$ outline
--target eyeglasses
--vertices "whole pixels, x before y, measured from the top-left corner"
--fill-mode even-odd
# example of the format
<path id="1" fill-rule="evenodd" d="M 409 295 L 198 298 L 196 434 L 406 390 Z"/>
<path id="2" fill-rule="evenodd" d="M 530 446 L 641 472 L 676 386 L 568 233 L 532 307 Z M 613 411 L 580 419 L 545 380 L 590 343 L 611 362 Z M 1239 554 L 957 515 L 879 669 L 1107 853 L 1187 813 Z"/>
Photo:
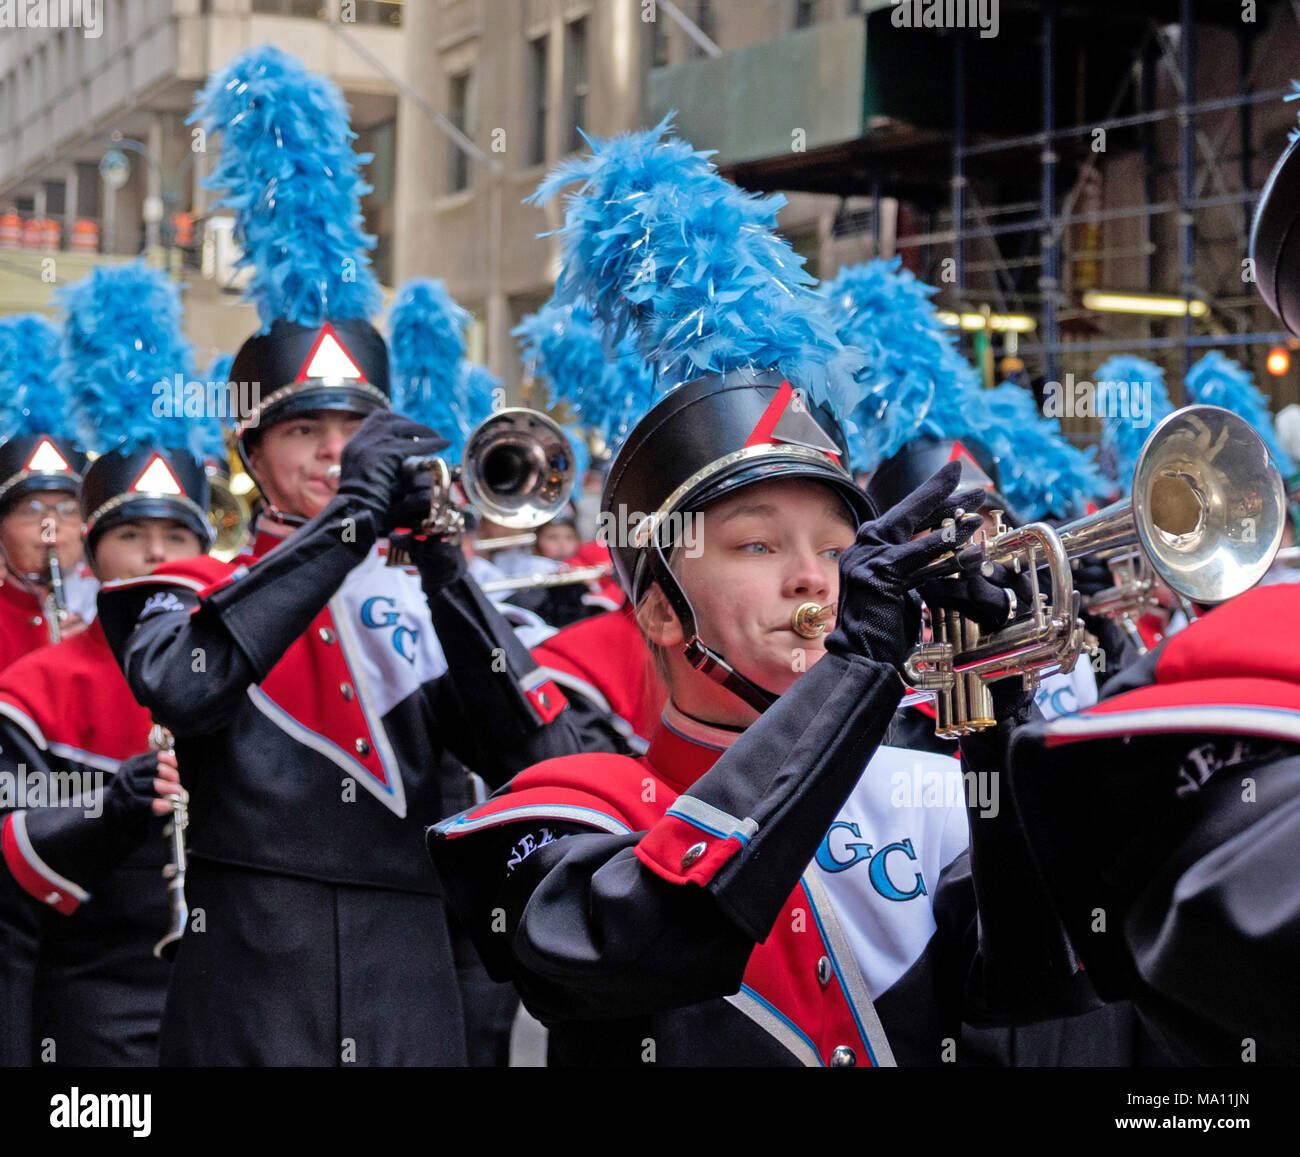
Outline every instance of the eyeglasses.
<path id="1" fill-rule="evenodd" d="M 36 498 L 16 504 L 11 511 L 12 515 L 26 522 L 33 523 L 43 522 L 48 517 L 53 517 L 62 522 L 80 521 L 80 510 L 78 502 L 69 497 L 51 505 Z"/>

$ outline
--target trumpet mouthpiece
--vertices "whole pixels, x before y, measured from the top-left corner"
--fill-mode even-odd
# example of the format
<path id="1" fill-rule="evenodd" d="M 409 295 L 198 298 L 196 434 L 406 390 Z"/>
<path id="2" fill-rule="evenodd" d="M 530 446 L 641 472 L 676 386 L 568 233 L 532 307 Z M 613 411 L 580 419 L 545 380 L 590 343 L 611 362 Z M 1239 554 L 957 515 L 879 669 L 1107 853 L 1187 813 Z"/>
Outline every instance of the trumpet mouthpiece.
<path id="1" fill-rule="evenodd" d="M 822 605 L 812 602 L 807 602 L 799 606 L 794 612 L 792 618 L 792 629 L 803 638 L 812 639 L 825 632 L 836 611 L 835 604 Z"/>

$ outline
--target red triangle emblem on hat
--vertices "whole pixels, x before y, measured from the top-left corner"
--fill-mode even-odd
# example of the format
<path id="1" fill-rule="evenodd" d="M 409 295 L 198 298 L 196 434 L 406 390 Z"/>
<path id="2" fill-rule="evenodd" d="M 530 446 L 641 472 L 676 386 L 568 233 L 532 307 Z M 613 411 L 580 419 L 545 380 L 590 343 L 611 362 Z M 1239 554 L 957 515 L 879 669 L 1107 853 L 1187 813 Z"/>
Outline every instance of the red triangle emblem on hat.
<path id="1" fill-rule="evenodd" d="M 50 440 L 42 437 L 23 468 L 30 473 L 71 473 L 71 466 Z"/>
<path id="2" fill-rule="evenodd" d="M 745 443 L 745 447 L 776 443 L 792 444 L 819 450 L 839 464 L 839 449 L 804 405 L 788 381 L 784 381 L 772 401 L 767 407 Z"/>
<path id="3" fill-rule="evenodd" d="M 972 483 L 988 490 L 994 489 L 994 482 L 959 440 L 954 442 L 947 462 L 960 461 L 963 465 L 961 476 L 961 483 Z"/>
<path id="4" fill-rule="evenodd" d="M 184 491 L 177 478 L 161 454 L 156 452 L 129 489 L 132 492 L 180 496 L 184 496 Z"/>
<path id="5" fill-rule="evenodd" d="M 296 382 L 312 379 L 355 381 L 366 381 L 365 377 L 359 366 L 346 349 L 331 324 L 326 322 L 320 330 L 299 371 Z"/>

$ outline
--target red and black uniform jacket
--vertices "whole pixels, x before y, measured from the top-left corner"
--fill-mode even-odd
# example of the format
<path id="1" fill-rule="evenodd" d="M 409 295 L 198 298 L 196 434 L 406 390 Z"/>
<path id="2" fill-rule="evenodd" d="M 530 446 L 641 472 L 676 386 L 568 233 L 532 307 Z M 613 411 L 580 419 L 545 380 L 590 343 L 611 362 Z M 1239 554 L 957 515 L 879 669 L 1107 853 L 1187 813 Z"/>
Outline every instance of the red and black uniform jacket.
<path id="1" fill-rule="evenodd" d="M 0 672 L 23 656 L 49 644 L 50 638 L 44 603 L 36 594 L 4 575 L 0 568 Z M 65 578 L 65 591 L 69 609 L 88 621 L 93 617 L 95 595 L 98 585 L 84 564 L 78 564 Z"/>
<path id="2" fill-rule="evenodd" d="M 493 978 L 513 980 L 530 1011 L 550 1027 L 554 1064 L 938 1064 L 953 1055 L 944 1038 L 959 1038 L 961 1017 L 1036 1019 L 1092 1006 L 1092 996 L 1033 876 L 1014 821 L 978 819 L 973 853 L 948 854 L 966 838 L 936 812 L 923 839 L 895 830 L 888 803 L 893 784 L 867 784 L 876 801 L 870 820 L 847 814 L 903 691 L 894 667 L 827 654 L 753 725 L 726 746 L 669 710 L 644 759 L 594 754 L 553 760 L 529 769 L 484 804 L 430 830 L 430 852 Z M 1010 729 L 1003 726 L 967 751 L 974 769 L 998 769 Z M 950 759 L 901 753 L 905 760 L 932 760 L 960 775 Z M 829 877 L 842 881 L 842 899 L 831 899 Z"/>
<path id="3" fill-rule="evenodd" d="M 99 807 L 97 797 L 123 760 L 148 750 L 149 715 L 134 699 L 107 644 L 101 624 L 94 621 L 86 631 L 57 645 L 31 653 L 0 675 L 0 771 L 7 789 L 0 797 L 0 847 L 8 874 L 28 895 L 70 917 L 95 893 L 97 911 L 136 906 L 141 887 L 150 893 L 150 903 L 166 899 L 161 870 L 168 853 L 160 817 L 127 831 L 115 826 Z"/>
<path id="4" fill-rule="evenodd" d="M 1107 999 L 1131 998 L 1184 1059 L 1203 1063 L 1300 1062 L 1300 733 L 1300 587 L 1272 586 L 1251 590 L 1201 618 L 1109 681 L 1098 704 L 1080 713 L 1025 727 L 1013 740 L 1013 795 L 1041 874 L 1092 980 Z"/>
<path id="5" fill-rule="evenodd" d="M 457 578 L 426 600 L 415 575 L 385 565 L 370 515 L 341 497 L 292 535 L 278 539 L 264 526 L 253 545 L 251 561 L 227 564 L 204 558 L 166 565 L 146 578 L 109 585 L 101 594 L 99 614 L 134 695 L 173 733 L 189 796 L 191 857 L 318 880 L 436 894 L 439 886 L 421 847 L 420 830 L 443 813 L 444 752 L 449 750 L 494 785 L 540 757 L 578 749 L 568 729 L 563 695 L 538 674 L 524 646 L 469 577 Z M 500 720 L 490 733 L 463 725 L 462 704 L 469 699 Z"/>
<path id="6" fill-rule="evenodd" d="M 662 712 L 667 693 L 655 669 L 653 657 L 640 632 L 633 611 L 627 606 L 567 626 L 533 648 L 532 654 L 542 671 L 564 690 L 571 702 L 580 701 L 595 708 L 595 714 L 613 734 L 606 743 L 595 737 L 583 746 L 585 751 L 602 750 L 625 754 L 642 754 Z"/>

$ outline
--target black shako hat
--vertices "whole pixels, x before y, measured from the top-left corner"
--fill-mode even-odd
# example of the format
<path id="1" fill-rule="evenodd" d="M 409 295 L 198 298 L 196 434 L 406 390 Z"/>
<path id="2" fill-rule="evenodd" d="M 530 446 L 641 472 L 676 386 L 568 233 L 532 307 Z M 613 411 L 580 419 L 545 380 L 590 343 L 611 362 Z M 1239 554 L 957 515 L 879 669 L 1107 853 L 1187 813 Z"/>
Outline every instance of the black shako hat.
<path id="1" fill-rule="evenodd" d="M 365 414 L 390 407 L 389 357 L 386 342 L 375 328 L 360 318 L 325 322 L 313 327 L 284 319 L 273 320 L 267 332 L 246 339 L 231 364 L 230 377 L 232 393 L 242 383 L 257 387 L 246 392 L 254 400 L 247 414 L 240 414 L 236 432 L 238 449 L 245 466 L 249 468 L 248 454 L 266 427 L 307 412 L 331 410 Z"/>
<path id="2" fill-rule="evenodd" d="M 635 426 L 612 461 L 602 499 L 602 521 L 618 578 L 634 605 L 653 581 L 661 586 L 683 625 L 688 660 L 761 711 L 776 697 L 742 677 L 698 637 L 689 601 L 668 566 L 668 556 L 681 523 L 673 516 L 695 512 L 749 484 L 793 477 L 824 482 L 842 497 L 857 524 L 874 516 L 867 497 L 854 483 L 844 464 L 846 453 L 840 425 L 826 404 L 808 404 L 778 372 L 742 369 L 708 376 L 678 387 L 657 403 Z"/>
<path id="3" fill-rule="evenodd" d="M 76 495 L 86 468 L 86 457 L 69 439 L 43 433 L 32 433 L 13 437 L 0 443 L 0 516 L 8 512 L 18 500 L 26 494 L 42 491 L 61 491 Z"/>
<path id="4" fill-rule="evenodd" d="M 1292 333 L 1300 335 L 1300 150 L 1300 137 L 1289 145 L 1272 170 L 1261 193 L 1252 227 L 1250 251 L 1258 288 L 1266 303 Z"/>
<path id="5" fill-rule="evenodd" d="M 1001 492 L 1001 479 L 995 458 L 983 444 L 972 438 L 941 438 L 925 434 L 908 443 L 879 466 L 867 482 L 866 492 L 875 510 L 885 512 L 907 497 L 947 463 L 957 460 L 962 466 L 957 489 L 982 488 L 986 494 L 981 509 L 1002 509 L 1008 523 L 1020 525 L 1023 521 Z"/>
<path id="6" fill-rule="evenodd" d="M 184 449 L 147 446 L 129 451 L 112 450 L 95 459 L 87 471 L 81 487 L 80 500 L 87 551 L 92 554 L 99 536 L 110 527 L 138 518 L 156 517 L 175 520 L 194 532 L 199 538 L 205 553 L 215 540 L 215 529 L 206 514 L 210 500 L 209 481 L 203 465 Z"/>

